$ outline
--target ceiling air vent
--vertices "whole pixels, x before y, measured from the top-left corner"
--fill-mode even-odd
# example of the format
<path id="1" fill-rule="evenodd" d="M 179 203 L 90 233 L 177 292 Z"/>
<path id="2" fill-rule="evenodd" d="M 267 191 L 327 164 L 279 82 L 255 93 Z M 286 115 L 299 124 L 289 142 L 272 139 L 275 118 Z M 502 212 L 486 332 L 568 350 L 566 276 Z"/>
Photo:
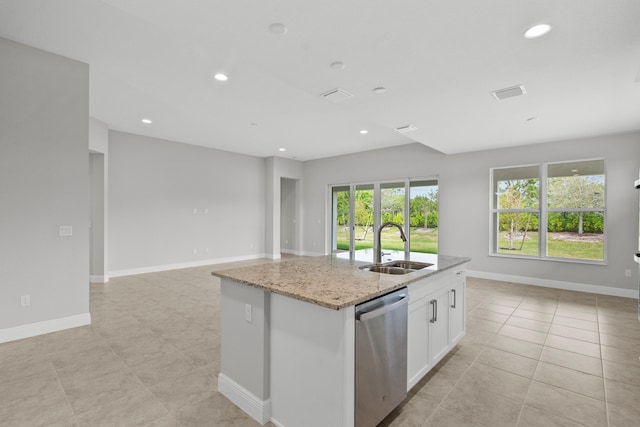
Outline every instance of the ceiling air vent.
<path id="1" fill-rule="evenodd" d="M 408 133 L 417 130 L 417 129 L 418 128 L 413 125 L 404 125 L 406 126 L 401 126 L 393 129 L 399 133 Z"/>
<path id="2" fill-rule="evenodd" d="M 494 91 L 492 93 L 494 97 L 498 100 L 502 100 L 508 98 L 519 96 L 526 94 L 526 91 L 523 85 L 519 85 L 517 86 L 511 87 Z"/>
<path id="3" fill-rule="evenodd" d="M 353 95 L 341 89 L 337 88 L 320 95 L 325 99 L 334 103 L 338 103 L 343 101 L 349 98 L 353 97 Z"/>

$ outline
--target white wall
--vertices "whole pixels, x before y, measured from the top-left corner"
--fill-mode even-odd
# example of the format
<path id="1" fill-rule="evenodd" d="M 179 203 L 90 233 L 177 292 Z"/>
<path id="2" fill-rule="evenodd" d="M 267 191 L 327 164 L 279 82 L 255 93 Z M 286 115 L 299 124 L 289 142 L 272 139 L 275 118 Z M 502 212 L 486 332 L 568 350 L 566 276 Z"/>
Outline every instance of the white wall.
<path id="1" fill-rule="evenodd" d="M 265 159 L 114 131 L 109 132 L 109 232 L 108 269 L 111 276 L 241 259 L 264 257 L 265 213 Z"/>
<path id="2" fill-rule="evenodd" d="M 0 342 L 79 325 L 89 323 L 89 254 L 88 141 L 89 67 L 85 64 L 0 38 L 0 163 L 0 281 Z M 73 236 L 59 237 L 59 226 L 73 226 Z M 30 307 L 21 307 L 22 295 L 31 295 Z"/>
<path id="3" fill-rule="evenodd" d="M 418 144 L 305 162 L 304 177 L 304 208 L 308 215 L 305 219 L 305 250 L 317 252 L 318 245 L 328 252 L 327 236 L 330 223 L 327 207 L 327 186 L 331 184 L 438 175 L 440 212 L 439 249 L 441 254 L 470 256 L 472 260 L 468 268 L 475 273 L 514 278 L 535 278 L 540 284 L 571 283 L 636 290 L 638 285 L 637 269 L 632 256 L 638 242 L 638 195 L 632 184 L 637 177 L 640 166 L 640 132 L 568 141 L 562 141 L 511 148 L 446 156 Z M 548 261 L 509 259 L 489 256 L 489 169 L 494 167 L 556 161 L 603 157 L 607 159 L 607 216 L 608 266 Z M 633 277 L 627 278 L 624 274 L 624 269 L 632 269 Z"/>

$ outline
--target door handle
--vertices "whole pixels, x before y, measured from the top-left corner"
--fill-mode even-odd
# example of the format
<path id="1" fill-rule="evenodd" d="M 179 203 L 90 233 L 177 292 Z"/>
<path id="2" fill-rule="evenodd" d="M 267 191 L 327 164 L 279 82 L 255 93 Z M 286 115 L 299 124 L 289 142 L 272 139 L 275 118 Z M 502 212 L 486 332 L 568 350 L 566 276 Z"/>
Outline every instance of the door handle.
<path id="1" fill-rule="evenodd" d="M 432 312 L 433 314 L 431 320 L 430 318 L 430 323 L 436 323 L 437 321 L 437 300 L 433 299 L 435 300 L 431 300 L 430 303 L 432 306 Z"/>
<path id="2" fill-rule="evenodd" d="M 453 289 L 451 291 L 453 294 L 453 305 L 452 303 L 451 308 L 456 308 L 456 291 L 457 290 Z"/>

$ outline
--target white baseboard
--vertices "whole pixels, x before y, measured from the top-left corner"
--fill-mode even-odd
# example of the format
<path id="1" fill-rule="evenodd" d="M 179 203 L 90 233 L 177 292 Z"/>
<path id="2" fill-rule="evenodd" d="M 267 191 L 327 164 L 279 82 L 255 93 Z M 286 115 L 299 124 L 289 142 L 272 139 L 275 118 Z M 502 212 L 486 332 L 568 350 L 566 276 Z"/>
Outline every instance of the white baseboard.
<path id="1" fill-rule="evenodd" d="M 325 256 L 329 254 L 323 253 L 314 252 L 306 251 L 300 251 L 299 250 L 298 255 L 303 256 L 309 256 L 313 257 L 320 256 Z"/>
<path id="2" fill-rule="evenodd" d="M 222 373 L 218 375 L 218 391 L 221 393 L 246 413 L 259 423 L 263 425 L 270 421 L 271 415 L 271 403 L 270 399 L 262 400 Z"/>
<path id="3" fill-rule="evenodd" d="M 90 283 L 107 283 L 109 280 L 109 276 L 103 275 L 90 275 Z"/>
<path id="4" fill-rule="evenodd" d="M 255 255 L 224 258 L 220 258 L 185 262 L 151 266 L 118 270 L 110 271 L 107 277 L 117 277 L 156 272 L 179 269 L 197 267 L 225 263 L 244 261 L 255 259 L 265 258 L 266 254 L 253 254 Z"/>
<path id="5" fill-rule="evenodd" d="M 91 318 L 90 313 L 86 313 L 77 315 L 56 319 L 28 324 L 0 330 L 0 343 L 8 342 L 36 336 L 91 324 Z"/>
<path id="6" fill-rule="evenodd" d="M 573 291 L 584 292 L 614 296 L 638 299 L 638 290 L 604 286 L 562 281 L 543 279 L 521 276 L 509 275 L 496 273 L 468 270 L 466 275 L 471 277 L 509 282 L 567 290 Z"/>

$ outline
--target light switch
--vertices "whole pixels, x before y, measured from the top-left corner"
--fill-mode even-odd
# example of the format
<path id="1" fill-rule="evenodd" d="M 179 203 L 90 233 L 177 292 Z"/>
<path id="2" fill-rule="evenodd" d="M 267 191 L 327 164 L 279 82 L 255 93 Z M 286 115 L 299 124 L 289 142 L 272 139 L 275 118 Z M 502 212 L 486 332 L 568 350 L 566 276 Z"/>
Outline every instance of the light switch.
<path id="1" fill-rule="evenodd" d="M 71 226 L 59 226 L 59 237 L 68 237 L 73 235 L 73 227 Z"/>

